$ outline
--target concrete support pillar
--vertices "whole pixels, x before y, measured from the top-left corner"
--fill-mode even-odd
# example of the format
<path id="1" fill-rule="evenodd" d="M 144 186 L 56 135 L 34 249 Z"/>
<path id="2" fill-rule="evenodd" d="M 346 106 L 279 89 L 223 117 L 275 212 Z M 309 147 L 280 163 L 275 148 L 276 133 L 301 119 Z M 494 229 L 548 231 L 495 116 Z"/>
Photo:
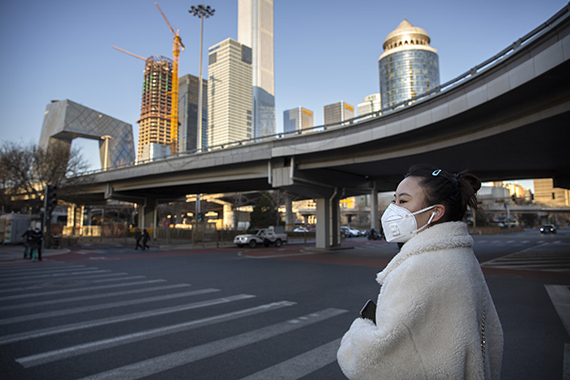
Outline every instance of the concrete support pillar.
<path id="1" fill-rule="evenodd" d="M 378 204 L 378 193 L 376 184 L 374 184 L 374 186 L 370 195 L 370 212 L 371 228 L 373 228 L 377 231 L 381 230 L 380 229 L 379 223 Z"/>
<path id="2" fill-rule="evenodd" d="M 334 192 L 336 194 L 332 196 L 330 202 L 330 207 L 331 211 L 330 216 L 331 245 L 333 248 L 341 245 L 340 225 L 341 215 L 339 202 L 342 194 Z"/>
<path id="3" fill-rule="evenodd" d="M 286 194 L 285 199 L 285 204 L 286 212 L 285 219 L 286 223 L 285 228 L 285 232 L 292 232 L 294 228 L 294 215 L 292 209 L 292 202 L 291 198 L 289 194 Z"/>
<path id="4" fill-rule="evenodd" d="M 321 249 L 326 249 L 330 248 L 330 200 L 326 198 L 317 198 L 316 201 L 316 216 L 317 220 L 316 227 L 316 248 Z"/>
<path id="5" fill-rule="evenodd" d="M 339 202 L 341 194 L 340 194 L 335 191 L 335 194 L 328 198 L 320 198 L 316 199 L 316 216 L 317 220 L 316 235 L 316 248 L 321 249 L 330 249 L 328 248 L 339 246 L 341 242 L 340 231 L 340 211 Z"/>
<path id="6" fill-rule="evenodd" d="M 138 226 L 143 229 L 151 230 L 153 238 L 156 239 L 156 235 L 157 213 L 157 209 L 156 202 L 151 202 L 147 200 L 146 204 L 137 204 L 139 221 L 138 219 Z"/>

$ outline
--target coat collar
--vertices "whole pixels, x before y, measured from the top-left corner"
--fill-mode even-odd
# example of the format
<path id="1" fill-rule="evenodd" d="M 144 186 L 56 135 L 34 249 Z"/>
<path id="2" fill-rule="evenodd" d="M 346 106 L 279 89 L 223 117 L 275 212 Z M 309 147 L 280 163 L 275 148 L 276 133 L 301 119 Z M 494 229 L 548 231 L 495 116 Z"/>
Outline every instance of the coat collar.
<path id="1" fill-rule="evenodd" d="M 466 224 L 462 222 L 447 222 L 436 224 L 422 231 L 405 243 L 398 254 L 393 258 L 385 269 L 377 274 L 377 281 L 382 284 L 386 276 L 395 269 L 407 259 L 412 256 L 432 251 L 462 247 L 472 247 L 473 243 L 473 238 L 469 235 Z"/>

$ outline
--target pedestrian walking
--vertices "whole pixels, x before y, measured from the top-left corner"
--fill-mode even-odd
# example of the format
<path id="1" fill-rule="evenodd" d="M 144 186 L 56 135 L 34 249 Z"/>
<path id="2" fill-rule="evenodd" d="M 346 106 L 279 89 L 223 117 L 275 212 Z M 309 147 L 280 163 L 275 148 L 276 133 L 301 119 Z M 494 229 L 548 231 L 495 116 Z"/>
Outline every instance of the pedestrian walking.
<path id="1" fill-rule="evenodd" d="M 34 230 L 30 227 L 28 227 L 28 229 L 23 233 L 22 238 L 24 241 L 24 253 L 23 258 L 25 259 L 29 258 L 32 259 L 33 239 Z"/>
<path id="2" fill-rule="evenodd" d="M 426 165 L 412 167 L 397 188 L 394 199 L 381 218 L 385 239 L 389 242 L 404 243 L 400 251 L 377 276 L 377 281 L 381 286 L 376 305 L 370 316 L 357 318 L 342 339 L 337 355 L 339 365 L 348 379 L 500 379 L 503 349 L 503 331 L 491 296 L 479 264 L 472 250 L 473 241 L 463 220 L 468 205 L 472 210 L 477 208 L 476 192 L 481 186 L 481 181 L 467 170 L 454 174 Z"/>
<path id="3" fill-rule="evenodd" d="M 136 251 L 139 247 L 143 250 L 144 250 L 144 246 L 140 243 L 142 238 L 142 234 L 140 228 L 137 228 L 135 232 L 135 236 L 136 244 L 135 249 Z"/>
<path id="4" fill-rule="evenodd" d="M 36 258 L 39 262 L 40 261 L 42 260 L 41 256 L 42 252 L 43 238 L 43 234 L 39 228 L 36 228 L 32 235 L 32 261 L 36 261 Z"/>
<path id="5" fill-rule="evenodd" d="M 142 237 L 143 243 L 143 251 L 146 248 L 150 249 L 150 246 L 147 245 L 147 243 L 150 238 L 148 231 L 145 229 L 143 229 L 143 239 Z"/>

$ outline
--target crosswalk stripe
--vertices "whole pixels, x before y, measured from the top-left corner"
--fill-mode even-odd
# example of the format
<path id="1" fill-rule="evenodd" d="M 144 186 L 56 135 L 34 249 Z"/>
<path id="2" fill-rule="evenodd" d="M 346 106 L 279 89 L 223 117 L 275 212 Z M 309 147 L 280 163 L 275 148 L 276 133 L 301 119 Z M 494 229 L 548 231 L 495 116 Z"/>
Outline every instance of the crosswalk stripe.
<path id="1" fill-rule="evenodd" d="M 181 332 L 203 327 L 217 323 L 230 321 L 241 317 L 248 316 L 277 309 L 282 307 L 291 306 L 295 304 L 294 302 L 284 301 L 278 302 L 211 317 L 153 329 L 89 343 L 74 346 L 21 358 L 15 359 L 18 363 L 27 368 L 60 360 L 66 359 L 84 354 L 144 340 Z"/>
<path id="2" fill-rule="evenodd" d="M 103 273 L 110 272 L 110 270 L 100 270 L 97 268 L 79 268 L 81 269 L 76 269 L 70 273 L 66 272 L 60 272 L 60 271 L 49 273 L 40 273 L 42 274 L 33 273 L 17 274 L 2 276 L 0 279 L 0 283 L 9 282 L 19 278 L 33 279 L 40 278 L 53 277 L 57 277 L 73 275 L 81 275 L 93 273 Z"/>
<path id="3" fill-rule="evenodd" d="M 90 283 L 99 283 L 117 281 L 130 281 L 130 280 L 146 278 L 146 276 L 129 276 L 125 277 L 115 278 L 110 278 L 95 280 L 91 280 Z M 44 289 L 46 287 L 42 285 L 34 285 L 34 286 L 14 288 L 0 289 L 0 293 L 6 293 L 22 291 L 27 291 L 40 289 Z M 125 285 L 120 285 L 123 286 Z M 89 288 L 92 289 L 94 288 Z"/>
<path id="4" fill-rule="evenodd" d="M 88 272 L 82 275 L 81 273 L 79 280 L 84 280 L 105 277 L 113 277 L 122 275 L 126 275 L 128 273 L 113 273 L 93 274 L 90 273 L 98 273 L 96 272 Z M 36 277 L 31 277 L 25 280 L 14 282 L 10 282 L 9 286 L 18 286 L 32 282 L 36 281 Z M 47 279 L 43 279 L 40 281 L 55 281 L 59 280 L 59 276 Z M 8 285 L 0 285 L 5 287 Z M 109 270 L 104 272 L 110 272 Z M 71 278 L 66 276 L 65 278 Z"/>
<path id="5" fill-rule="evenodd" d="M 19 295 L 0 297 L 0 301 L 3 301 L 17 299 L 38 297 L 42 297 L 54 295 L 59 295 L 68 293 L 99 290 L 120 287 L 151 284 L 161 282 L 166 282 L 166 280 L 160 279 L 151 280 L 132 282 L 128 283 L 107 285 L 91 287 L 86 287 L 69 289 L 53 291 L 41 292 L 28 293 Z"/>
<path id="6" fill-rule="evenodd" d="M 15 274 L 24 275 L 36 273 L 45 273 L 63 271 L 72 271 L 87 267 L 84 265 L 59 265 L 57 266 L 51 266 L 31 267 L 25 266 L 27 267 L 10 268 L 0 269 L 0 278 L 2 278 L 6 275 L 11 275 Z"/>
<path id="7" fill-rule="evenodd" d="M 33 302 L 22 304 L 12 305 L 0 307 L 0 311 L 10 310 L 41 306 L 58 304 L 61 303 L 90 300 L 101 298 L 113 297 L 141 293 L 166 290 L 192 286 L 188 284 L 177 284 L 165 286 L 139 289 L 108 293 L 100 293 L 88 296 L 81 296 L 42 301 L 38 302 Z"/>
<path id="8" fill-rule="evenodd" d="M 20 333 L 0 337 L 0 345 L 31 339 L 84 329 L 107 325 L 115 323 L 130 321 L 138 319 L 153 317 L 173 313 L 206 307 L 247 299 L 256 297 L 252 295 L 240 294 L 239 295 L 231 296 L 208 300 L 170 307 L 141 312 L 134 313 L 118 316 L 109 317 L 96 320 L 74 323 L 66 325 L 41 329 Z"/>
<path id="9" fill-rule="evenodd" d="M 295 380 L 299 379 L 331 363 L 335 362 L 337 358 L 336 354 L 340 345 L 341 338 L 333 341 L 290 359 L 239 380 L 264 380 L 268 379 Z"/>
<path id="10" fill-rule="evenodd" d="M 314 313 L 298 318 L 241 334 L 198 346 L 135 363 L 97 374 L 87 377 L 81 380 L 89 380 L 120 379 L 125 380 L 134 379 L 138 379 L 155 374 L 193 362 L 205 358 L 232 350 L 267 339 L 331 318 L 346 312 L 348 310 L 332 309 L 333 308 Z"/>
<path id="11" fill-rule="evenodd" d="M 209 288 L 207 289 L 198 290 L 187 292 L 170 294 L 125 301 L 115 302 L 104 304 L 66 309 L 48 312 L 34 314 L 2 319 L 0 321 L 0 325 L 22 322 L 40 319 L 73 314 L 85 312 L 102 310 L 111 308 L 129 306 L 139 304 L 165 300 L 216 292 L 220 290 Z"/>

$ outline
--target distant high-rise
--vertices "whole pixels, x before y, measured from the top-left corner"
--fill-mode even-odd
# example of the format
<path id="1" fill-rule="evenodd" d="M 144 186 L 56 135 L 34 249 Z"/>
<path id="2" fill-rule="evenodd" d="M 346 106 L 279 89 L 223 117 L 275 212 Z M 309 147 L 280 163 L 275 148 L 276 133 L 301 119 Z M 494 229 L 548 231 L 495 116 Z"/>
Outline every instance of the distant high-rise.
<path id="1" fill-rule="evenodd" d="M 139 136 L 137 154 L 137 158 L 141 159 L 144 146 L 151 143 L 156 143 L 166 145 L 171 145 L 170 127 L 171 97 L 169 93 L 172 89 L 172 60 L 162 56 L 151 56 L 146 61 L 144 73 L 144 77 L 140 119 L 136 122 L 139 123 Z"/>
<path id="2" fill-rule="evenodd" d="M 198 133 L 197 124 L 199 83 L 198 77 L 188 74 L 179 79 L 179 112 L 178 117 L 180 125 L 178 131 L 178 152 L 192 151 L 198 148 L 197 143 Z M 203 80 L 202 113 L 202 146 L 205 147 L 208 145 L 207 133 L 208 124 L 207 103 L 207 80 Z"/>
<path id="3" fill-rule="evenodd" d="M 275 94 L 274 71 L 274 53 L 273 0 L 238 0 L 238 42 L 252 48 L 252 88 L 254 137 L 258 137 L 275 134 Z"/>
<path id="4" fill-rule="evenodd" d="M 555 188 L 554 185 L 553 179 L 549 178 L 549 179 L 533 179 L 534 195 L 534 199 L 535 203 L 543 205 L 556 206 L 570 206 L 570 190 L 561 188 Z"/>
<path id="5" fill-rule="evenodd" d="M 404 19 L 395 30 L 388 34 L 383 44 L 384 52 L 379 58 L 380 91 L 381 95 L 382 109 L 414 97 L 438 86 L 439 82 L 439 64 L 437 50 L 430 46 L 430 36 L 421 28 L 415 27 Z"/>
<path id="6" fill-rule="evenodd" d="M 326 125 L 340 123 L 346 120 L 351 119 L 355 117 L 354 106 L 353 106 L 343 101 L 338 102 L 324 106 L 324 124 Z"/>
<path id="7" fill-rule="evenodd" d="M 381 110 L 381 97 L 379 93 L 375 94 L 372 94 L 364 98 L 363 103 L 358 104 L 358 112 L 359 120 L 361 120 L 372 117 L 372 115 L 365 116 L 365 115 Z"/>
<path id="8" fill-rule="evenodd" d="M 208 146 L 223 144 L 230 142 L 253 138 L 252 123 L 252 104 L 251 100 L 252 94 L 251 80 L 252 76 L 252 52 L 251 48 L 229 38 L 209 48 L 208 85 L 208 104 L 207 108 L 208 120 Z"/>
<path id="9" fill-rule="evenodd" d="M 142 156 L 139 160 L 143 162 L 153 160 L 159 158 L 163 158 L 171 154 L 170 146 L 165 145 L 161 144 L 149 143 L 151 144 L 146 144 L 143 148 L 142 152 Z"/>
<path id="10" fill-rule="evenodd" d="M 283 128 L 285 132 L 292 132 L 305 129 L 314 128 L 314 117 L 313 112 L 309 110 L 302 107 L 298 107 L 296 108 L 284 111 Z"/>

